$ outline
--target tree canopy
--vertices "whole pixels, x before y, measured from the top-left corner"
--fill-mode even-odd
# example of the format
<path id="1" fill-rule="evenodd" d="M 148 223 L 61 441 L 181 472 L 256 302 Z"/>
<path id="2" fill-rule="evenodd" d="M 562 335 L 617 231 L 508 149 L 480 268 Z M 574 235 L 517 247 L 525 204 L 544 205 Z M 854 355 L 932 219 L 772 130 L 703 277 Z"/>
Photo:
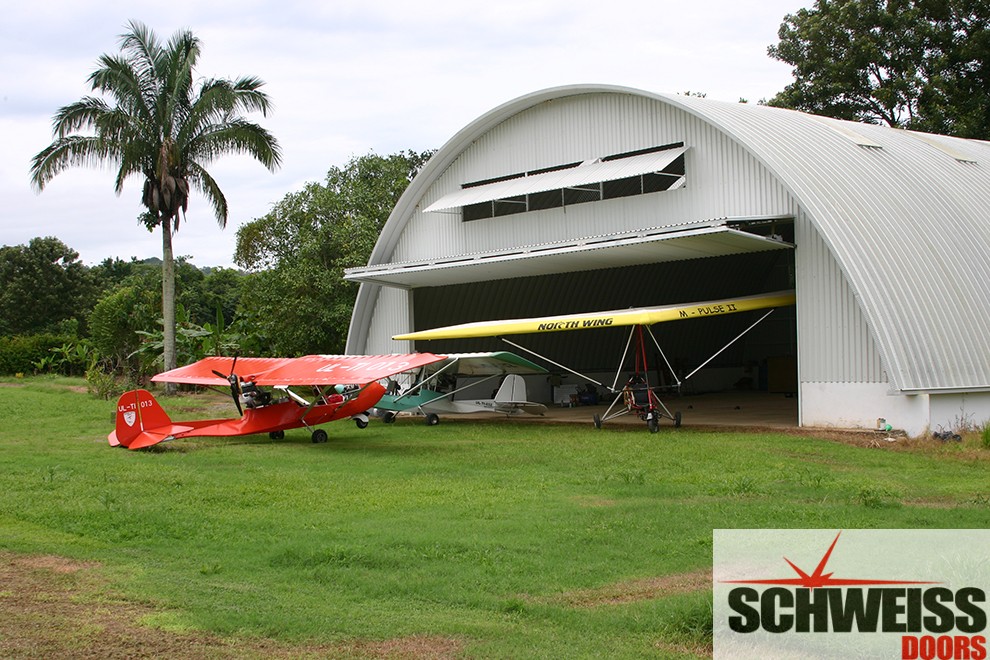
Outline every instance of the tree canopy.
<path id="1" fill-rule="evenodd" d="M 990 6 L 983 0 L 816 0 L 814 6 L 786 16 L 778 31 L 779 43 L 767 49 L 771 57 L 793 65 L 794 81 L 767 103 L 837 118 L 980 139 L 990 137 L 990 65 L 986 62 L 990 46 Z"/>
<path id="2" fill-rule="evenodd" d="M 235 262 L 242 267 L 256 272 L 246 281 L 241 309 L 250 309 L 252 328 L 265 338 L 272 353 L 280 355 L 339 352 L 343 350 L 358 285 L 342 280 L 345 268 L 365 265 L 383 227 L 400 196 L 432 153 L 408 151 L 387 156 L 371 154 L 352 159 L 344 168 L 330 168 L 324 183 L 308 183 L 302 191 L 287 195 L 275 205 L 270 213 L 241 227 L 238 231 Z"/>
<path id="3" fill-rule="evenodd" d="M 0 247 L 0 306 L 0 336 L 56 330 L 58 323 L 68 320 L 82 320 L 96 293 L 93 281 L 76 252 L 54 237 L 32 238 L 28 245 Z"/>

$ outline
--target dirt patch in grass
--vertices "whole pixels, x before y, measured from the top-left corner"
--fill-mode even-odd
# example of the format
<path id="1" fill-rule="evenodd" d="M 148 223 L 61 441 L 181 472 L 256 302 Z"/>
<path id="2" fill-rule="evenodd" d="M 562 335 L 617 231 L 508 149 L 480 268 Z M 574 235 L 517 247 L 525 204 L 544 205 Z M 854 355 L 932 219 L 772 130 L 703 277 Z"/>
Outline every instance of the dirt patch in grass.
<path id="1" fill-rule="evenodd" d="M 95 659 L 180 657 L 193 659 L 242 658 L 431 658 L 439 660 L 461 656 L 464 646 L 460 640 L 434 636 L 416 636 L 384 641 L 356 640 L 330 645 L 292 645 L 268 639 L 223 637 L 206 633 L 175 633 L 140 625 L 141 619 L 157 611 L 149 605 L 128 601 L 108 592 L 97 572 L 98 565 L 78 562 L 55 556 L 23 556 L 0 552 L 0 657 L 12 659 L 51 657 Z"/>
<path id="2" fill-rule="evenodd" d="M 713 653 L 713 646 L 710 644 L 696 644 L 670 643 L 661 641 L 654 644 L 655 648 L 667 655 L 675 654 L 680 655 L 689 655 L 698 658 L 711 658 Z"/>
<path id="3" fill-rule="evenodd" d="M 553 597 L 550 602 L 556 603 L 578 608 L 589 608 L 612 605 L 618 605 L 659 598 L 677 594 L 688 593 L 710 589 L 712 582 L 712 569 L 705 568 L 690 572 L 636 580 L 607 585 L 593 589 L 573 591 Z"/>

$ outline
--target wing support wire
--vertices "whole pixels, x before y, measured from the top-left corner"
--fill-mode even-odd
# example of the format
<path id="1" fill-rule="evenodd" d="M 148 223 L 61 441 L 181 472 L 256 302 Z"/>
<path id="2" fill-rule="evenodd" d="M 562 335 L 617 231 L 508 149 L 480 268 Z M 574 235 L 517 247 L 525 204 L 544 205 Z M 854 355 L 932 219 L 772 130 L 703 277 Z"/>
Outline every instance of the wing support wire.
<path id="1" fill-rule="evenodd" d="M 620 360 L 613 383 L 610 389 L 612 393 L 618 392 L 617 387 L 621 372 L 626 362 L 626 360 L 636 326 L 633 326 L 630 330 L 625 347 Z"/>
<path id="2" fill-rule="evenodd" d="M 459 360 L 454 360 L 442 367 L 432 374 L 412 386 L 404 393 L 394 400 L 396 403 L 404 398 L 413 394 L 424 388 L 429 383 L 435 380 L 442 374 L 448 370 L 453 368 L 458 364 Z M 485 383 L 504 374 L 498 373 L 486 377 L 481 380 L 477 381 L 453 390 L 434 400 L 448 398 L 452 399 L 454 395 L 464 390 Z M 416 407 L 421 414 L 426 414 L 421 405 Z"/>
<path id="3" fill-rule="evenodd" d="M 608 387 L 608 386 L 600 382 L 581 373 L 567 367 L 544 356 L 509 340 L 503 337 L 499 337 L 502 341 L 518 349 L 535 356 L 553 365 L 579 377 L 595 384 L 601 387 Z"/>
<path id="4" fill-rule="evenodd" d="M 718 356 L 755 327 L 776 310 L 771 309 L 741 333 L 731 340 L 724 346 L 686 376 L 685 376 L 684 380 L 688 379 L 708 364 Z"/>
<path id="5" fill-rule="evenodd" d="M 319 404 L 321 400 L 327 405 L 325 397 L 330 387 L 316 387 L 317 395 L 312 402 L 308 401 L 303 397 L 290 389 L 289 385 L 277 385 L 272 388 L 281 391 L 299 405 L 306 408 L 299 420 L 307 430 L 313 431 L 314 427 L 307 423 L 306 416 Z M 334 409 L 335 411 L 361 393 L 371 383 L 369 383 L 355 391 L 344 393 L 343 398 Z"/>
<path id="6" fill-rule="evenodd" d="M 325 395 L 321 387 L 319 390 L 319 397 L 315 398 L 312 402 L 308 401 L 303 397 L 291 390 L 288 385 L 277 385 L 272 388 L 283 392 L 295 402 L 306 409 L 300 417 L 300 421 L 307 430 L 312 430 L 312 428 L 306 421 L 306 417 L 323 397 Z"/>
<path id="7" fill-rule="evenodd" d="M 619 379 L 627 358 L 630 346 L 635 335 L 638 340 L 636 344 L 635 371 L 648 374 L 649 370 L 647 362 L 645 345 L 641 329 L 645 328 L 674 378 L 678 390 L 682 382 L 677 377 L 658 341 L 649 326 L 635 325 L 631 327 L 622 358 L 618 366 L 611 391 L 616 395 L 612 402 L 602 417 L 600 422 L 605 422 L 634 411 L 634 401 L 629 398 L 633 396 L 627 386 L 617 389 Z M 675 416 L 670 411 L 656 393 L 657 387 L 650 387 L 647 379 L 646 388 L 648 407 L 655 408 L 656 412 L 669 419 L 675 420 Z M 621 400 L 626 406 L 612 414 L 612 411 Z"/>
<path id="8" fill-rule="evenodd" d="M 459 360 L 452 360 L 449 364 L 445 365 L 429 376 L 414 384 L 404 393 L 395 399 L 396 402 L 415 393 L 427 385 L 426 384 L 436 379 L 448 370 L 456 366 Z"/>
<path id="9" fill-rule="evenodd" d="M 456 394 L 466 389 L 474 387 L 501 376 L 504 374 L 494 374 L 484 378 L 481 380 L 463 386 L 430 401 L 423 405 L 427 405 L 433 401 L 435 401 L 446 398 L 451 398 Z M 427 413 L 423 410 L 422 404 L 416 408 L 420 413 L 425 415 Z M 424 385 L 426 381 L 424 381 L 420 386 Z"/>

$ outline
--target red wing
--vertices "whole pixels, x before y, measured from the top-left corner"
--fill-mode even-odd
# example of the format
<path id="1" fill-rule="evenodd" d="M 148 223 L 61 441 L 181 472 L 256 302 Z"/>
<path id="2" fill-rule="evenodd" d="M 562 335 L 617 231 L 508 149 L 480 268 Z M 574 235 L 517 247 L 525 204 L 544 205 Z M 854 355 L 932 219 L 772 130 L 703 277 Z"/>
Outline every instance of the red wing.
<path id="1" fill-rule="evenodd" d="M 260 385 L 361 385 L 405 371 L 409 371 L 446 358 L 427 353 L 362 356 L 343 356 L 315 355 L 297 358 L 258 358 L 246 357 L 238 358 L 235 366 L 231 357 L 209 357 L 192 364 L 153 376 L 152 381 L 211 386 L 224 386 L 228 384 L 225 378 L 220 378 L 215 372 L 227 375 L 233 369 L 242 381 L 253 381 Z"/>
<path id="2" fill-rule="evenodd" d="M 158 374 L 151 379 L 155 382 L 166 382 L 210 386 L 225 386 L 229 384 L 226 378 L 218 377 L 214 371 L 226 375 L 231 374 L 232 366 L 242 380 L 253 380 L 257 375 L 271 370 L 292 359 L 286 358 L 262 358 L 242 357 L 238 358 L 235 367 L 233 357 L 208 357 L 189 365 Z"/>
<path id="3" fill-rule="evenodd" d="M 345 356 L 315 355 L 285 360 L 279 365 L 263 373 L 259 373 L 254 380 L 259 385 L 361 385 L 399 373 L 414 370 L 426 365 L 443 360 L 446 356 L 439 356 L 429 353 L 414 353 L 361 356 Z M 240 372 L 240 360 L 237 371 Z"/>

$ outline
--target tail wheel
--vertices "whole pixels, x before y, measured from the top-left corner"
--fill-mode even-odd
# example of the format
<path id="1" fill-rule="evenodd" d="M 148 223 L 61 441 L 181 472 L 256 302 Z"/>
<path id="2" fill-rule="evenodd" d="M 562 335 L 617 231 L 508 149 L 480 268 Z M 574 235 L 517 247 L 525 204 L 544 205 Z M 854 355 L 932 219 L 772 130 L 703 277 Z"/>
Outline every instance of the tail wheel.
<path id="1" fill-rule="evenodd" d="M 318 429 L 312 432 L 311 439 L 314 444 L 326 443 L 328 440 L 328 435 L 326 431 L 322 429 Z"/>

